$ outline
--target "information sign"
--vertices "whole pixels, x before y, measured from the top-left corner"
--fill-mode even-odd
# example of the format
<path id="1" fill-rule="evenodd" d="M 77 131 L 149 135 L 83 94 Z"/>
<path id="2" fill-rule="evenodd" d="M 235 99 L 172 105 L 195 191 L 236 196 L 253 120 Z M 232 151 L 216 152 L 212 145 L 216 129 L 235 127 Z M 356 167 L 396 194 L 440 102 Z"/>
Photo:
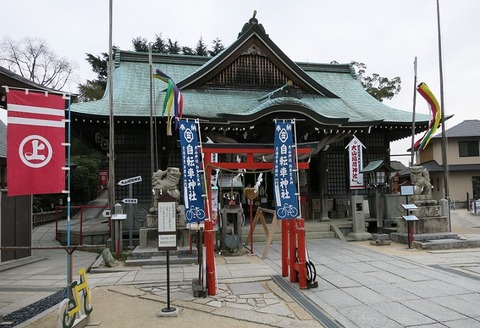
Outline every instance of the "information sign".
<path id="1" fill-rule="evenodd" d="M 176 201 L 158 201 L 158 250 L 161 251 L 176 250 Z"/>

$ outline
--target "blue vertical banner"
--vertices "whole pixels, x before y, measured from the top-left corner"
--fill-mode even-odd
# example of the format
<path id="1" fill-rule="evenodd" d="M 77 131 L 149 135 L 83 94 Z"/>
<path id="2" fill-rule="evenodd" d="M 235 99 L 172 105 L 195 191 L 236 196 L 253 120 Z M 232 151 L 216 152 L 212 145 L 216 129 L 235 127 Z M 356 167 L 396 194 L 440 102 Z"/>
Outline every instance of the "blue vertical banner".
<path id="1" fill-rule="evenodd" d="M 295 164 L 296 160 L 294 154 L 293 126 L 294 121 L 275 122 L 274 153 L 274 184 L 275 200 L 277 219 L 293 219 L 298 217 L 299 213 L 299 207 L 297 193 L 297 189 L 295 169 Z"/>
<path id="2" fill-rule="evenodd" d="M 192 223 L 204 221 L 206 216 L 205 213 L 204 200 L 202 194 L 202 186 L 200 170 L 201 155 L 199 151 L 200 147 L 198 133 L 198 122 L 191 120 L 179 120 L 179 129 L 181 150 L 183 165 L 183 188 L 186 223 Z"/>

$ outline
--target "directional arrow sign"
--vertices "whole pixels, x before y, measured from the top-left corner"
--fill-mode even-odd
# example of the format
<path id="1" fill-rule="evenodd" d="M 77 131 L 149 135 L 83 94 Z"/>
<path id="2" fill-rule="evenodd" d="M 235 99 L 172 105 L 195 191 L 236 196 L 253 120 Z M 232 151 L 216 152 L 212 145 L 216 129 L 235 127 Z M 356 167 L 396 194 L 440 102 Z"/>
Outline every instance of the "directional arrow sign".
<path id="1" fill-rule="evenodd" d="M 136 204 L 138 203 L 138 199 L 134 198 L 124 198 L 122 201 L 123 203 L 128 204 Z"/>
<path id="2" fill-rule="evenodd" d="M 118 185 L 123 186 L 128 185 L 139 182 L 143 181 L 141 176 L 137 176 L 135 177 L 134 177 L 122 180 L 118 182 Z"/>
<path id="3" fill-rule="evenodd" d="M 102 216 L 106 218 L 109 217 L 111 217 L 111 210 L 107 209 L 109 210 L 105 210 L 102 212 Z"/>

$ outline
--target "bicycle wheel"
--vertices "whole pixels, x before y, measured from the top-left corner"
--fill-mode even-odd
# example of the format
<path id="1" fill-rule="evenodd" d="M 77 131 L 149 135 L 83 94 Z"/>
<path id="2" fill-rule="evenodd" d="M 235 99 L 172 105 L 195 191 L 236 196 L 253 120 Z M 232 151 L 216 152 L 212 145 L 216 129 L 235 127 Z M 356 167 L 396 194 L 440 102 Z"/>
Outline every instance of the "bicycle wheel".
<path id="1" fill-rule="evenodd" d="M 197 218 L 201 220 L 205 218 L 206 216 L 205 211 L 201 210 L 203 209 L 198 208 L 197 211 Z"/>
<path id="2" fill-rule="evenodd" d="M 187 222 L 191 222 L 193 220 L 194 216 L 194 214 L 192 210 L 188 210 L 187 212 L 186 210 L 186 218 Z"/>
<path id="3" fill-rule="evenodd" d="M 69 312 L 74 309 L 77 305 L 75 301 L 72 299 L 68 299 L 68 304 L 64 307 L 63 314 L 63 318 L 62 322 L 63 328 L 72 328 L 75 321 L 76 315 L 77 314 L 69 315 Z"/>
<path id="4" fill-rule="evenodd" d="M 277 214 L 279 218 L 285 218 L 286 214 L 287 214 L 285 209 L 284 208 L 280 208 L 277 210 Z"/>
<path id="5" fill-rule="evenodd" d="M 298 214 L 298 212 L 297 208 L 292 206 L 290 209 L 290 211 L 289 211 L 292 217 L 292 218 L 296 218 Z"/>
<path id="6" fill-rule="evenodd" d="M 90 301 L 89 303 L 89 296 L 91 297 L 91 294 L 85 290 L 83 291 L 84 307 L 84 311 L 86 315 L 89 315 L 93 310 L 92 304 L 91 303 L 91 298 Z"/>

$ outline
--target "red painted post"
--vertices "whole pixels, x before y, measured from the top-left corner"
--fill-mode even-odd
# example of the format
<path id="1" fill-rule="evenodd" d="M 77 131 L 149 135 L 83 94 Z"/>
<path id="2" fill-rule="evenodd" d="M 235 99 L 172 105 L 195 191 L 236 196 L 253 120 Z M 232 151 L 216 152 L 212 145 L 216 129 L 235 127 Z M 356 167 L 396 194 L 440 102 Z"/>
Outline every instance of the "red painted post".
<path id="1" fill-rule="evenodd" d="M 253 208 L 253 199 L 251 199 L 250 202 L 250 236 L 251 250 L 251 254 L 255 253 L 254 252 L 253 245 L 253 224 L 252 226 L 253 221 L 252 217 L 253 213 L 252 214 Z"/>
<path id="2" fill-rule="evenodd" d="M 282 252 L 281 256 L 282 262 L 282 274 L 283 278 L 288 276 L 289 256 L 288 252 L 289 248 L 288 244 L 289 240 L 288 233 L 288 220 L 281 220 L 282 238 Z"/>
<path id="3" fill-rule="evenodd" d="M 191 233 L 189 233 L 189 247 L 191 257 L 193 254 L 193 250 L 192 246 L 193 247 L 192 245 L 193 241 L 193 237 Z"/>
<path id="4" fill-rule="evenodd" d="M 208 208 L 208 216 L 205 221 L 205 228 L 204 239 L 206 250 L 206 271 L 207 289 L 208 295 L 216 295 L 216 281 L 214 245 L 214 231 L 213 222 L 211 218 L 212 209 L 210 200 L 212 196 L 211 185 L 211 169 L 208 165 L 210 164 L 210 156 L 205 156 L 204 158 L 205 162 L 204 165 L 206 177 L 206 181 L 207 199 L 206 204 Z"/>
<path id="5" fill-rule="evenodd" d="M 292 219 L 288 219 L 289 231 L 289 244 L 290 255 L 289 259 L 290 275 L 290 282 L 296 282 L 298 281 L 297 272 L 295 268 L 296 259 L 297 247 L 297 243 L 296 236 L 295 232 L 296 220 Z"/>
<path id="6" fill-rule="evenodd" d="M 299 284 L 301 289 L 307 289 L 307 283 L 306 260 L 306 250 L 305 229 L 304 220 L 305 219 L 301 218 L 296 219 L 297 226 L 296 231 L 298 239 L 298 258 L 297 267 L 299 280 Z"/>

